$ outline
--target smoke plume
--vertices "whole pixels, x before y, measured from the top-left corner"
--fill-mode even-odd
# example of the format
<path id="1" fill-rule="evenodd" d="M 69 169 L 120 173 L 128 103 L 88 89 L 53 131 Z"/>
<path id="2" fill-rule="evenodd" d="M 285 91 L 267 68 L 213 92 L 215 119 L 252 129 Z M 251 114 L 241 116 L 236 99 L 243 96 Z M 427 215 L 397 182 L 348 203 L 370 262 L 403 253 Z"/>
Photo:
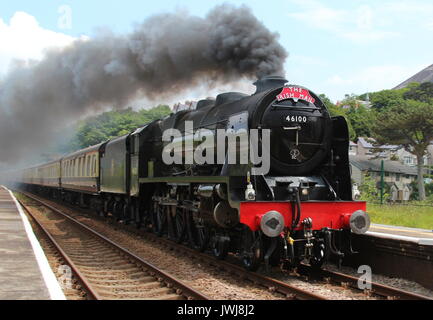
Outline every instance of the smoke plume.
<path id="1" fill-rule="evenodd" d="M 252 13 L 247 7 L 237 7 L 222 5 L 211 10 L 205 18 L 195 17 L 182 12 L 152 16 L 137 26 L 130 35 L 101 34 L 89 40 L 78 40 L 68 47 L 48 52 L 42 61 L 17 67 L 7 74 L 0 83 L 0 163 L 16 162 L 20 158 L 43 152 L 44 145 L 51 140 L 53 132 L 90 112 L 110 107 L 120 108 L 126 107 L 128 102 L 141 97 L 156 99 L 178 94 L 183 90 L 192 88 L 204 81 L 212 83 L 225 83 L 243 78 L 254 78 L 272 74 L 284 74 L 283 66 L 287 53 L 278 42 L 278 35 L 270 32 Z"/>

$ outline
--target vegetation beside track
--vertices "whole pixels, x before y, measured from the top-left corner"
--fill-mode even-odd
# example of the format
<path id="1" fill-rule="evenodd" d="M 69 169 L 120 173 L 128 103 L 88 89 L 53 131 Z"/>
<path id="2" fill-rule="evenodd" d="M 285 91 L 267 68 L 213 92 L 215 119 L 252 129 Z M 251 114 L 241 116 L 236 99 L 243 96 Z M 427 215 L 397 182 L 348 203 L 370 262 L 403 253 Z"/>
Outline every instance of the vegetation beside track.
<path id="1" fill-rule="evenodd" d="M 408 204 L 384 204 L 382 205 L 374 203 L 368 203 L 367 210 L 371 217 L 372 223 L 385 224 L 389 225 L 409 227 L 433 230 L 433 205 L 425 202 L 412 202 Z"/>

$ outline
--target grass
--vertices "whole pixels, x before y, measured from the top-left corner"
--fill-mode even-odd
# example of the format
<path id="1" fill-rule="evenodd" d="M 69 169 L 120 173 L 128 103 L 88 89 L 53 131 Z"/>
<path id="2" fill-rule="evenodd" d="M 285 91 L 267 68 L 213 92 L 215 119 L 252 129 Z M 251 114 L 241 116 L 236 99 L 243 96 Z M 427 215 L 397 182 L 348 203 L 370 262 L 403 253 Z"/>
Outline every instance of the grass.
<path id="1" fill-rule="evenodd" d="M 423 206 L 411 204 L 406 205 L 390 204 L 379 205 L 381 204 L 368 203 L 367 210 L 373 223 L 383 224 L 426 229 L 433 230 L 433 206 Z"/>

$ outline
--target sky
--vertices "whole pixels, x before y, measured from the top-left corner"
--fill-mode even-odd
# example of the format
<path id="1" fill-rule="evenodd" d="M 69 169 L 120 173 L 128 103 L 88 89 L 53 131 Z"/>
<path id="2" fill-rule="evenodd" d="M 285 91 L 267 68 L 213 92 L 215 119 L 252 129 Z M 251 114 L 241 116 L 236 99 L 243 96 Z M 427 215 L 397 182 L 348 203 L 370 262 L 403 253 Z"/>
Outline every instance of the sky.
<path id="1" fill-rule="evenodd" d="M 197 0 L 183 1 L 169 0 L 147 1 L 131 0 L 113 1 L 103 0 L 46 1 L 17 0 L 0 2 L 0 80 L 17 60 L 40 60 L 48 47 L 64 47 L 78 38 L 90 38 L 100 30 L 108 29 L 118 34 L 131 32 L 135 24 L 154 14 L 184 10 L 192 14 L 204 17 L 215 5 L 226 3 L 237 5 L 246 4 L 253 12 L 271 31 L 279 34 L 281 43 L 290 54 L 285 64 L 286 76 L 290 83 L 306 86 L 317 94 L 324 93 L 335 102 L 344 98 L 344 94 L 359 94 L 393 88 L 417 72 L 433 63 L 433 2 L 426 0 L 362 1 L 274 0 L 247 0 L 241 1 Z"/>

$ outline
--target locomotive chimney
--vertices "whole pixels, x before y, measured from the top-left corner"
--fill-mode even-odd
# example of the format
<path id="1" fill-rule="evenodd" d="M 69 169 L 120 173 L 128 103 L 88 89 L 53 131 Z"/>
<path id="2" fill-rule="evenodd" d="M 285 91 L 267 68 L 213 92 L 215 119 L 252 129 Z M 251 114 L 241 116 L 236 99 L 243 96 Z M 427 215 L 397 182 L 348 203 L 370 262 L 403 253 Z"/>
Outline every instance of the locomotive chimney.
<path id="1" fill-rule="evenodd" d="M 288 80 L 283 77 L 279 76 L 266 76 L 256 81 L 254 84 L 257 88 L 255 94 L 274 88 L 276 88 L 284 86 L 288 81 Z"/>

